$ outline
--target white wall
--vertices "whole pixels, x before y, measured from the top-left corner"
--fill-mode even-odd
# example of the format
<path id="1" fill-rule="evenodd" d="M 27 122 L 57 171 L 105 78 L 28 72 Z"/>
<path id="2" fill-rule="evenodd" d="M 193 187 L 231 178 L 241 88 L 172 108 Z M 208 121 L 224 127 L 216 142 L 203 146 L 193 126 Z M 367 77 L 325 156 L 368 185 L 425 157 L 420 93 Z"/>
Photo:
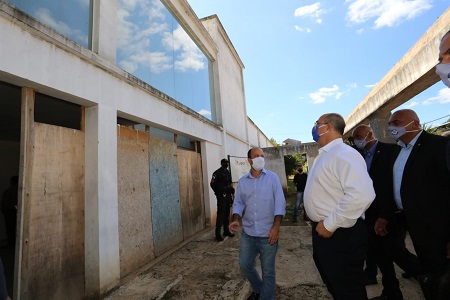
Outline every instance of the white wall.
<path id="1" fill-rule="evenodd" d="M 0 11 L 0 35 L 2 39 L 0 50 L 0 80 L 22 87 L 29 87 L 40 93 L 85 106 L 86 110 L 86 173 L 86 208 L 90 209 L 86 217 L 86 287 L 89 294 L 102 293 L 116 285 L 120 277 L 117 220 L 117 181 L 117 149 L 116 116 L 122 117 L 141 123 L 188 136 L 201 142 L 206 218 L 212 226 L 215 222 L 216 200 L 208 184 L 212 174 L 220 165 L 220 160 L 228 155 L 245 156 L 251 144 L 263 147 L 261 140 L 266 140 L 256 127 L 249 122 L 247 117 L 243 76 L 243 65 L 217 18 L 208 19 L 200 22 L 184 0 L 166 0 L 166 4 L 173 9 L 180 9 L 174 14 L 190 20 L 181 21 L 213 62 L 213 75 L 219 124 L 214 123 L 156 90 L 114 65 L 115 53 L 115 21 L 118 13 L 109 6 L 101 5 L 96 6 L 94 13 L 97 18 L 94 24 L 94 52 L 84 48 L 36 21 L 25 17 L 7 5 L 3 5 Z"/>

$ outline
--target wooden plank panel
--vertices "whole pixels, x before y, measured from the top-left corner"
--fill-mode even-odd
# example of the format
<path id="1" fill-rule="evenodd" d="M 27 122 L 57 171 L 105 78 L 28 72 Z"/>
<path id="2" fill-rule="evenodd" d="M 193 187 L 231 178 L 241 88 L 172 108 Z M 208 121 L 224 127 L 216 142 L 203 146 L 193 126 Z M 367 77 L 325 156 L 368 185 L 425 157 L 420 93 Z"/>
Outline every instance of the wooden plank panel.
<path id="1" fill-rule="evenodd" d="M 126 276 L 154 258 L 153 238 L 152 233 L 150 191 L 149 172 L 148 133 L 120 126 L 118 128 L 118 187 L 119 237 L 120 265 L 121 277 Z"/>
<path id="2" fill-rule="evenodd" d="M 202 177 L 201 160 L 200 154 L 195 152 L 177 149 L 177 153 L 179 182 L 181 209 L 182 217 L 183 233 L 184 239 L 189 237 L 202 230 L 205 226 L 205 220 L 204 203 Z"/>
<path id="3" fill-rule="evenodd" d="M 32 180 L 32 191 L 30 198 L 29 244 L 28 275 L 28 299 L 81 299 L 84 295 L 84 133 L 77 130 L 59 127 L 46 124 L 35 123 L 35 143 Z"/>
<path id="4" fill-rule="evenodd" d="M 159 256 L 169 249 L 183 241 L 178 177 L 177 155 L 176 144 L 154 138 L 150 138 L 149 143 L 150 169 L 151 200 L 152 210 L 152 223 L 155 255 Z"/>

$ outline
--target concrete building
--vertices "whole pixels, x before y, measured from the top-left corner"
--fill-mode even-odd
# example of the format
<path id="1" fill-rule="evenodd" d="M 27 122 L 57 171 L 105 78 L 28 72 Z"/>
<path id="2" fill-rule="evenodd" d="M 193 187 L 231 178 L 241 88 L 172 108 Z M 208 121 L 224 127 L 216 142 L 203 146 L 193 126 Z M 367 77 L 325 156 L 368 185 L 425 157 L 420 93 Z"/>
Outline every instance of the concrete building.
<path id="1" fill-rule="evenodd" d="M 26 1 L 0 0 L 0 33 L 2 40 L 0 47 L 0 154 L 2 167 L 0 171 L 0 189 L 7 189 L 10 176 L 19 175 L 18 215 L 14 267 L 6 276 L 14 279 L 14 299 L 71 299 L 96 298 L 117 286 L 122 278 L 215 222 L 216 200 L 208 184 L 214 170 L 220 166 L 220 159 L 228 155 L 245 156 L 250 146 L 269 147 L 271 142 L 247 116 L 243 75 L 244 66 L 218 18 L 214 16 L 199 20 L 186 0 L 144 0 L 140 1 L 106 0 Z"/>

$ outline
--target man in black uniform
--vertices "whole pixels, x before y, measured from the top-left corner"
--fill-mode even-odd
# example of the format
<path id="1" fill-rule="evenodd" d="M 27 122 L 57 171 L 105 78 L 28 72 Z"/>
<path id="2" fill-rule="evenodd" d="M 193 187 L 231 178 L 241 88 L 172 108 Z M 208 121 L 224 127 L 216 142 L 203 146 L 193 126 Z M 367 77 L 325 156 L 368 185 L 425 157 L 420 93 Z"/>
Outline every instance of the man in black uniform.
<path id="1" fill-rule="evenodd" d="M 225 236 L 234 237 L 234 234 L 230 232 L 228 227 L 229 221 L 230 208 L 232 204 L 232 195 L 234 195 L 234 189 L 231 185 L 231 174 L 228 168 L 228 159 L 221 159 L 221 167 L 214 172 L 211 179 L 210 186 L 213 190 L 216 196 L 217 200 L 217 215 L 215 237 L 216 241 L 223 241 L 223 238 L 221 234 L 221 227 L 223 226 L 224 230 L 223 235 Z"/>

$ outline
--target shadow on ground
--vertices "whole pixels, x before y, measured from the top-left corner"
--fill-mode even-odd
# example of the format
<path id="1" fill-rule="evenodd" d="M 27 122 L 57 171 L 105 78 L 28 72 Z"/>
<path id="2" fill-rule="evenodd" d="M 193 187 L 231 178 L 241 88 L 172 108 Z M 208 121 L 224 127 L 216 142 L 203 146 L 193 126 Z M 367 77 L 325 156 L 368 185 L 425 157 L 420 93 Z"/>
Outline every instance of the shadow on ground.
<path id="1" fill-rule="evenodd" d="M 214 228 L 207 228 L 176 250 L 156 260 L 144 267 L 138 272 L 125 278 L 119 288 L 103 299 L 112 300 L 120 299 L 135 300 L 168 299 L 236 299 L 241 300 L 247 298 L 251 292 L 250 286 L 240 273 L 238 261 L 239 251 L 239 233 L 233 238 L 227 238 L 222 242 L 214 242 Z M 322 282 L 312 259 L 311 228 L 307 222 L 291 223 L 290 218 L 292 214 L 293 200 L 293 193 L 287 196 L 287 214 L 280 233 L 279 249 L 276 263 L 277 275 L 277 292 L 276 299 L 299 299 L 303 300 L 332 299 Z M 418 283 L 412 279 L 406 279 L 398 276 L 405 300 L 423 300 Z M 383 287 L 379 284 L 367 287 L 369 298 L 380 295 Z M 382 279 L 378 274 L 379 283 Z M 398 275 L 402 273 L 398 270 Z"/>

